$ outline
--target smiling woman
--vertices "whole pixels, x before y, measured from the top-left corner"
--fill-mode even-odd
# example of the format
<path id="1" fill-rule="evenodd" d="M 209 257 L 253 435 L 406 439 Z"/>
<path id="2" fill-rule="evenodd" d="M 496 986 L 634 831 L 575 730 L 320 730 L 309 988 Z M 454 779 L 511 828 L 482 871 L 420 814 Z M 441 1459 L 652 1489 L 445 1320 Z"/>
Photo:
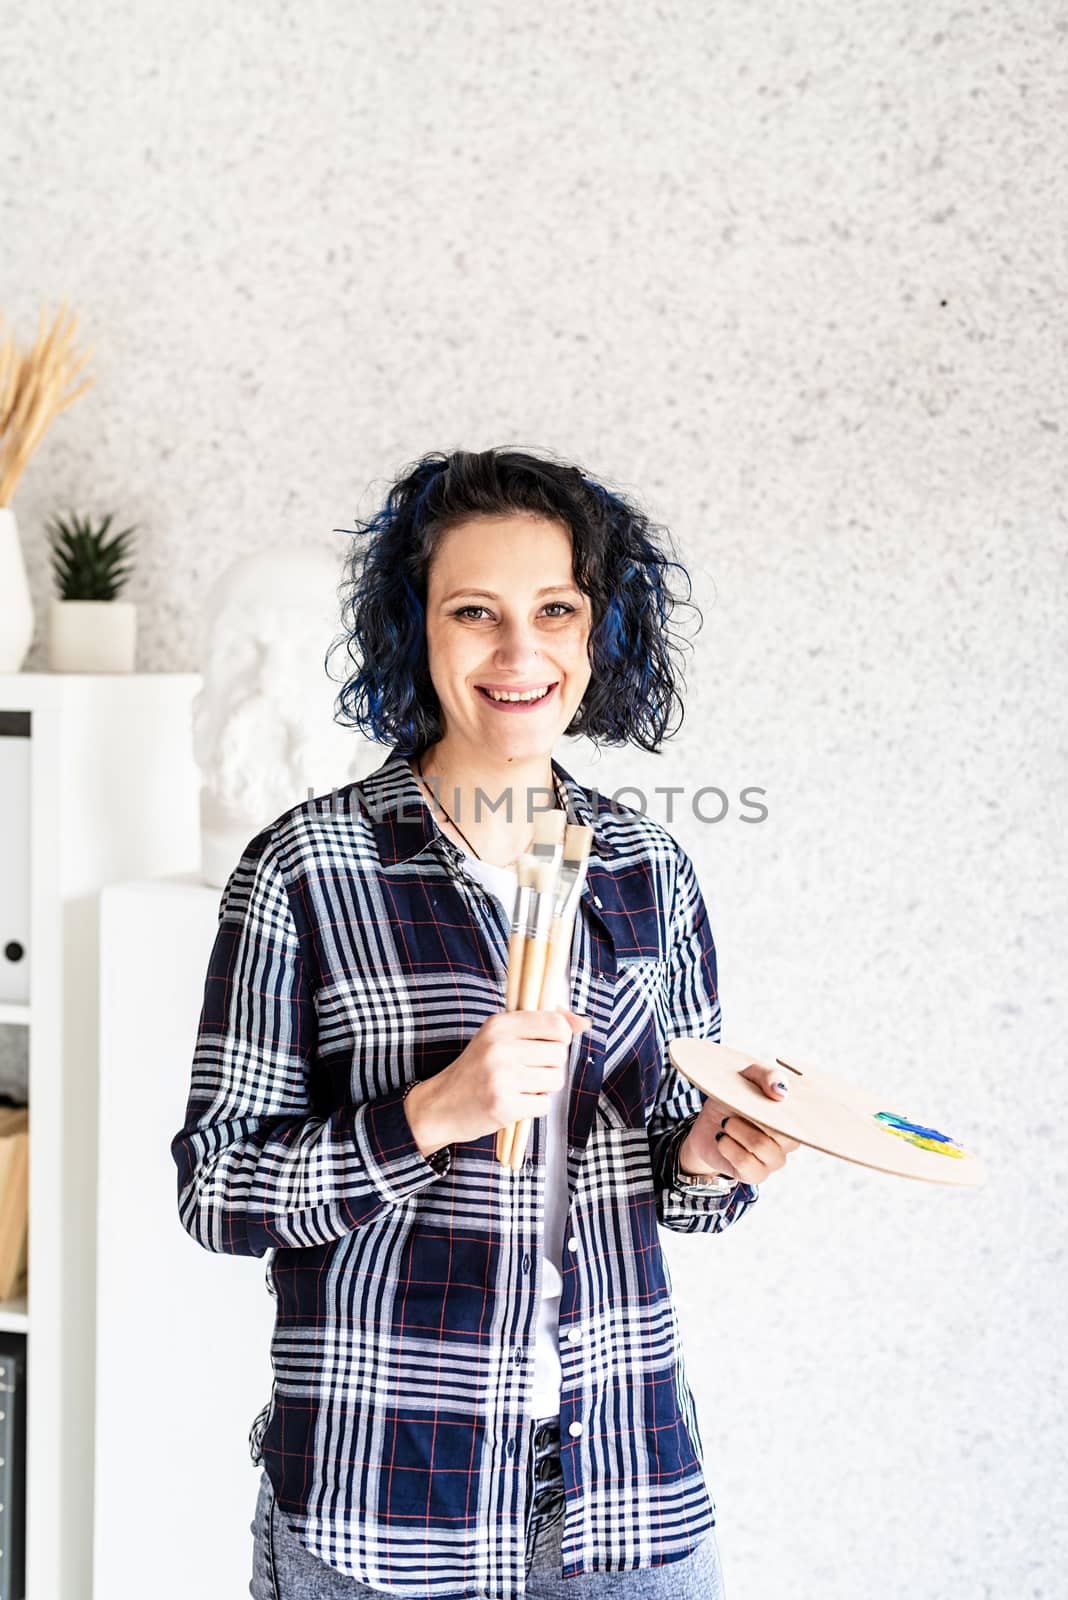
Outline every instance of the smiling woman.
<path id="1" fill-rule="evenodd" d="M 654 753 L 682 722 L 675 659 L 682 643 L 672 624 L 676 607 L 691 606 L 689 576 L 671 549 L 670 536 L 636 505 L 571 464 L 511 449 L 427 454 L 391 487 L 378 513 L 357 525 L 342 601 L 347 632 L 331 646 L 327 660 L 342 645 L 357 668 L 339 693 L 339 716 L 374 739 L 400 742 L 406 749 L 424 748 L 444 733 L 444 714 L 429 670 L 429 628 L 442 608 L 453 607 L 477 632 L 502 626 L 501 602 L 538 602 L 546 625 L 554 623 L 572 638 L 582 612 L 588 634 L 589 691 L 560 731 L 610 745 L 632 744 Z M 542 687 L 513 671 L 493 671 L 474 682 Z M 463 551 L 446 558 L 446 533 L 466 524 L 469 536 Z M 506 523 L 514 523 L 510 550 L 502 549 L 499 534 Z M 513 589 L 518 571 L 530 588 L 520 597 Z M 432 568 L 438 573 L 437 594 L 429 594 Z M 672 574 L 685 589 L 681 596 L 671 591 Z M 496 567 L 503 581 L 482 579 Z"/>
<path id="2" fill-rule="evenodd" d="M 439 822 L 482 861 L 510 866 L 530 841 L 533 810 L 552 792 L 549 752 L 561 733 L 658 750 L 673 712 L 682 712 L 673 657 L 681 649 L 669 623 L 675 606 L 688 603 L 689 576 L 667 548 L 668 538 L 640 509 L 570 464 L 504 449 L 427 455 L 393 487 L 379 513 L 358 528 L 342 611 L 351 628 L 343 641 L 359 667 L 338 695 L 340 718 L 413 754 L 418 775 L 446 788 Z M 673 571 L 686 582 L 685 600 L 672 593 L 667 580 Z"/>
<path id="3" fill-rule="evenodd" d="M 716 952 L 693 862 L 661 823 L 617 803 L 605 809 L 552 755 L 564 733 L 657 751 L 680 702 L 674 664 L 673 607 L 666 536 L 637 507 L 572 466 L 513 450 L 428 455 L 403 476 L 355 540 L 344 599 L 345 645 L 355 668 L 338 695 L 343 719 L 392 749 L 361 783 L 295 804 L 251 839 L 226 886 L 205 987 L 185 1123 L 173 1140 L 183 1225 L 205 1248 L 272 1256 L 268 1279 L 277 1303 L 272 1395 L 250 1428 L 251 1459 L 263 1468 L 254 1532 L 253 1597 L 403 1596 L 498 1599 L 612 1593 L 648 1600 L 708 1600 L 721 1592 L 714 1509 L 657 1226 L 717 1235 L 749 1211 L 786 1149 L 703 1093 L 672 1065 L 671 1038 L 720 1036 Z M 590 844 L 573 930 L 567 1007 L 505 1010 L 504 998 L 516 860 L 553 797 Z M 497 1131 L 531 1118 L 528 1158 L 515 1169 L 495 1158 Z"/>

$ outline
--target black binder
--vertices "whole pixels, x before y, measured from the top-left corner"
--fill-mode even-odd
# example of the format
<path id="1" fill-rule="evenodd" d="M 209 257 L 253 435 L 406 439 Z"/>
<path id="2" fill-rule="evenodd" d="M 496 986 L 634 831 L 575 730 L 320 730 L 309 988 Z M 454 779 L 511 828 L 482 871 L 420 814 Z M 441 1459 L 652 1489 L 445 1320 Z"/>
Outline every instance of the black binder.
<path id="1" fill-rule="evenodd" d="M 27 1341 L 25 1333 L 0 1332 L 0 1600 L 25 1600 L 26 1415 L 26 1385 Z"/>

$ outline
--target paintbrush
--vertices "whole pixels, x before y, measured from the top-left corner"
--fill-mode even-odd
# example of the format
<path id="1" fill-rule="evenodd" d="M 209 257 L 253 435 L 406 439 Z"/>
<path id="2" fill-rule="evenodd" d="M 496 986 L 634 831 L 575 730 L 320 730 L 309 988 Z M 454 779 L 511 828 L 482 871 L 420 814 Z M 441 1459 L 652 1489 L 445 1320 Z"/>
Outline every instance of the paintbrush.
<path id="1" fill-rule="evenodd" d="M 562 859 L 556 882 L 553 909 L 537 1007 L 542 1009 L 569 1008 L 570 998 L 569 959 L 575 920 L 586 873 L 593 836 L 593 828 L 569 823 L 565 830 Z M 525 1158 L 531 1119 L 525 1118 L 514 1124 L 508 1162 L 517 1171 Z"/>
<path id="2" fill-rule="evenodd" d="M 538 951 L 538 913 L 537 898 L 539 883 L 536 870 L 540 864 L 551 868 L 550 882 L 554 881 L 562 855 L 564 831 L 567 824 L 566 811 L 557 809 L 539 811 L 534 817 L 534 831 L 531 849 L 517 858 L 517 893 L 510 939 L 506 992 L 506 1010 L 537 1006 L 537 999 L 525 1000 L 524 995 L 540 993 L 540 971 L 538 987 L 534 987 L 532 978 L 527 976 L 528 961 L 544 960 L 544 955 Z M 498 1162 L 508 1166 L 508 1153 L 515 1124 L 497 1130 L 495 1145 Z M 550 898 L 548 909 L 540 914 L 546 922 L 553 912 Z"/>
<path id="3" fill-rule="evenodd" d="M 546 1008 L 561 1007 L 568 1010 L 570 1001 L 568 967 L 575 916 L 585 878 L 594 829 L 578 824 L 568 824 L 565 830 L 561 865 L 557 883 L 556 899 L 549 934 L 549 945 L 542 985 L 541 1007 Z"/>
<path id="4" fill-rule="evenodd" d="M 521 941 L 518 1009 L 537 1009 L 539 1000 L 554 899 L 553 889 L 557 868 L 552 860 L 538 862 L 529 854 L 521 854 L 517 863 L 520 885 L 529 885 L 528 917 Z M 502 1165 L 510 1166 L 509 1153 L 516 1123 L 498 1130 L 497 1145 L 498 1159 Z"/>
<path id="5" fill-rule="evenodd" d="M 538 862 L 552 860 L 557 867 L 562 857 L 562 845 L 567 822 L 567 812 L 560 808 L 537 811 L 534 820 L 534 832 L 531 846 L 527 853 L 533 855 Z"/>
<path id="6" fill-rule="evenodd" d="M 509 1011 L 519 1010 L 524 952 L 533 909 L 532 902 L 536 864 L 533 857 L 524 853 L 517 858 L 517 885 L 508 950 L 505 1009 Z M 512 1124 L 497 1129 L 496 1140 L 497 1160 L 503 1165 L 508 1165 Z"/>

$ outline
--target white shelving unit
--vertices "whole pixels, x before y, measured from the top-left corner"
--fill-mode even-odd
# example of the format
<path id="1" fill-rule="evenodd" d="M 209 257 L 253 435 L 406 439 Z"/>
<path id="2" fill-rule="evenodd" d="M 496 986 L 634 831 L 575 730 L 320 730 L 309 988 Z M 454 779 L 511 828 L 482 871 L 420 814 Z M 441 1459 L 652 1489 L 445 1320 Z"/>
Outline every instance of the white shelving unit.
<path id="1" fill-rule="evenodd" d="M 0 674 L 0 711 L 29 717 L 29 1000 L 0 1004 L 0 1024 L 28 1028 L 30 1169 L 28 1297 L 0 1304 L 0 1327 L 27 1334 L 26 1600 L 91 1600 L 93 1571 L 98 1034 L 98 900 L 103 885 L 136 876 L 191 872 L 200 867 L 199 778 L 192 747 L 192 700 L 202 681 L 198 674 Z"/>

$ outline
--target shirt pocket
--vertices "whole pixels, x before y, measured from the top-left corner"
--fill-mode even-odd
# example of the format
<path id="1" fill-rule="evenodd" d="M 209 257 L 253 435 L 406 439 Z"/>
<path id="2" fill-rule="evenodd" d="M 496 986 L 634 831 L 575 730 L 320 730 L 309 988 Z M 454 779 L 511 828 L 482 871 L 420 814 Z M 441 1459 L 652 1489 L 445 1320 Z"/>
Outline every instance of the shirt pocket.
<path id="1" fill-rule="evenodd" d="M 667 976 L 668 961 L 658 952 L 634 952 L 617 955 L 601 1096 L 623 1120 L 623 1125 L 645 1127 L 659 1083 L 662 1064 L 661 1034 L 658 1023 L 660 999 Z"/>
<path id="2" fill-rule="evenodd" d="M 597 1105 L 586 1158 L 587 1169 L 605 1174 L 607 1180 L 616 1185 L 623 1179 L 629 1201 L 644 1198 L 655 1208 L 655 1186 L 652 1173 L 648 1136 L 643 1127 L 632 1125 L 623 1119 L 617 1107 L 609 1100 L 601 1098 Z"/>

